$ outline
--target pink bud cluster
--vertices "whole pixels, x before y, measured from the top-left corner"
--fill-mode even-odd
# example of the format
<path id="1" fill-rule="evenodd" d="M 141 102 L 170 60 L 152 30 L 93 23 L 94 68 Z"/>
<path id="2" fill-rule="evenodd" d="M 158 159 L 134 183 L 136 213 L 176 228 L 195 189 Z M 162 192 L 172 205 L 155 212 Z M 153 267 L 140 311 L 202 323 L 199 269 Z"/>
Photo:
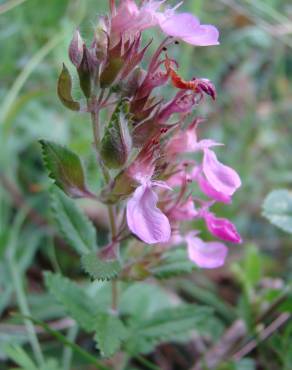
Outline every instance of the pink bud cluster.
<path id="1" fill-rule="evenodd" d="M 129 121 L 123 119 L 122 125 L 129 125 L 131 139 L 126 149 L 130 154 L 128 159 L 117 172 L 111 172 L 112 177 L 110 183 L 102 192 L 105 201 L 118 202 L 120 210 L 124 207 L 128 230 L 146 244 L 155 244 L 170 247 L 183 243 L 187 245 L 188 255 L 191 261 L 203 268 L 215 268 L 223 264 L 227 254 L 227 246 L 222 242 L 241 243 L 241 238 L 235 227 L 229 220 L 218 217 L 210 210 L 216 202 L 229 204 L 235 191 L 240 187 L 241 183 L 239 176 L 233 169 L 221 163 L 217 158 L 214 148 L 223 145 L 208 139 L 199 140 L 197 131 L 202 119 L 192 117 L 193 110 L 204 100 L 206 94 L 215 100 L 216 94 L 214 85 L 205 78 L 194 78 L 190 81 L 183 80 L 178 73 L 178 63 L 167 55 L 178 39 L 195 46 L 218 45 L 219 32 L 213 25 L 201 25 L 198 19 L 190 13 L 178 13 L 177 8 L 167 8 L 166 1 L 144 0 L 139 8 L 134 0 L 121 0 L 118 5 L 110 0 L 111 14 L 102 18 L 91 47 L 87 49 L 79 33 L 75 34 L 69 49 L 69 55 L 72 63 L 81 70 L 86 49 L 86 59 L 91 80 L 101 88 L 102 93 L 96 104 L 89 104 L 89 108 L 95 111 L 113 106 L 115 102 L 125 98 L 129 105 Z M 167 36 L 152 56 L 146 69 L 140 68 L 140 63 L 143 59 L 150 43 L 141 49 L 142 31 L 156 26 Z M 199 219 L 204 220 L 207 231 L 220 241 L 205 242 L 199 236 L 199 230 L 193 228 Z M 167 102 L 160 94 L 155 94 L 155 89 L 167 84 L 175 89 L 174 97 Z M 102 98 L 106 89 L 110 91 L 106 99 Z M 184 222 L 188 226 L 181 227 Z"/>

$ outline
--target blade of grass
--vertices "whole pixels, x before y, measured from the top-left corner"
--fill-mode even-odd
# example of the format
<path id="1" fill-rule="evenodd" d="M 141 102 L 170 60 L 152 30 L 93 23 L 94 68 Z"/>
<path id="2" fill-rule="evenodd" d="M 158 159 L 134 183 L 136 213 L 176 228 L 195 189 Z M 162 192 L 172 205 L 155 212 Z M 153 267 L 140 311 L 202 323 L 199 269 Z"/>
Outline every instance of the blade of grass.
<path id="1" fill-rule="evenodd" d="M 7 2 L 1 5 L 0 6 L 0 15 L 1 15 L 14 8 L 19 5 L 20 5 L 26 1 L 27 0 L 10 0 L 12 1 L 7 1 Z"/>
<path id="2" fill-rule="evenodd" d="M 7 124 L 6 120 L 20 91 L 37 65 L 62 41 L 65 36 L 65 30 L 57 32 L 55 36 L 50 39 L 46 44 L 35 53 L 18 76 L 14 82 L 12 86 L 8 92 L 3 102 L 0 110 L 4 128 L 4 134 L 9 130 L 9 124 Z"/>
<path id="3" fill-rule="evenodd" d="M 11 228 L 11 233 L 7 248 L 7 262 L 10 270 L 12 282 L 16 295 L 18 306 L 20 311 L 22 315 L 26 316 L 30 316 L 30 311 L 23 284 L 23 277 L 21 276 L 20 269 L 15 259 L 16 245 L 18 240 L 21 227 L 26 218 L 28 212 L 28 208 L 22 208 L 18 213 Z M 24 320 L 24 322 L 28 336 L 34 355 L 36 361 L 39 366 L 40 367 L 44 365 L 44 359 L 39 341 L 35 331 L 34 325 L 28 320 Z"/>

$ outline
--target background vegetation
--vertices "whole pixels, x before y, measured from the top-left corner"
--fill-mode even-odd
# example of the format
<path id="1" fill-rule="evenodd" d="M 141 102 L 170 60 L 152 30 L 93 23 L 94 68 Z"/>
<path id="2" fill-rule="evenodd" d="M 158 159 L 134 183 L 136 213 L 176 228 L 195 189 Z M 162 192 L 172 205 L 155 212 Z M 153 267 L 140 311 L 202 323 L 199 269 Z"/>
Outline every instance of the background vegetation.
<path id="1" fill-rule="evenodd" d="M 170 341 L 167 335 L 126 366 L 125 370 L 154 368 L 154 363 L 161 369 L 191 369 L 200 356 L 205 355 L 207 367 L 220 370 L 291 369 L 292 357 L 292 326 L 290 322 L 292 303 L 290 292 L 292 259 L 291 254 L 291 236 L 272 225 L 262 216 L 262 205 L 268 193 L 275 189 L 289 189 L 292 181 L 291 155 L 292 121 L 292 8 L 290 0 L 186 0 L 183 7 L 199 16 L 203 22 L 217 25 L 221 32 L 221 46 L 206 48 L 192 48 L 181 44 L 170 51 L 179 61 L 182 74 L 187 78 L 198 76 L 210 78 L 217 87 L 218 101 L 203 106 L 198 114 L 208 118 L 201 130 L 201 135 L 209 134 L 213 138 L 225 143 L 227 148 L 221 155 L 222 161 L 237 169 L 242 179 L 243 185 L 231 206 L 222 208 L 221 213 L 234 221 L 244 239 L 244 244 L 233 249 L 224 268 L 214 271 L 198 271 L 189 276 L 166 280 L 156 283 L 146 281 L 125 289 L 120 301 L 129 312 L 143 309 L 150 314 L 153 310 L 164 308 L 168 298 L 213 307 L 217 319 L 198 334 Z M 59 272 L 86 287 L 89 282 L 81 270 L 79 260 L 57 232 L 50 213 L 48 192 L 51 182 L 44 171 L 38 140 L 44 138 L 66 144 L 81 155 L 90 168 L 89 179 L 96 189 L 100 185 L 91 151 L 91 129 L 86 117 L 65 110 L 56 97 L 56 82 L 63 61 L 68 61 L 67 48 L 74 29 L 78 24 L 85 39 L 90 35 L 97 18 L 107 7 L 107 0 L 11 0 L 0 2 L 0 39 L 1 51 L 0 74 L 0 263 L 0 369 L 18 368 L 29 370 L 38 369 L 33 363 L 32 345 L 34 355 L 44 353 L 47 360 L 42 370 L 103 368 L 91 363 L 97 354 L 91 337 L 77 327 L 64 309 L 63 292 L 57 300 L 50 292 L 62 284 L 47 275 L 45 286 L 43 270 Z M 265 203 L 265 215 L 285 231 L 292 232 L 292 202 L 290 192 L 275 192 Z M 106 234 L 106 220 L 103 209 L 95 204 L 82 202 L 82 206 L 96 224 L 100 241 Z M 107 283 L 95 283 L 86 288 L 97 306 L 106 304 Z M 31 321 L 14 315 L 20 313 L 38 320 L 34 329 Z M 106 365 L 117 370 L 118 358 Z M 153 50 L 161 37 L 154 35 Z M 81 303 L 83 289 L 77 294 Z M 36 330 L 39 336 L 38 342 L 34 336 Z M 65 345 L 66 340 L 76 345 Z"/>

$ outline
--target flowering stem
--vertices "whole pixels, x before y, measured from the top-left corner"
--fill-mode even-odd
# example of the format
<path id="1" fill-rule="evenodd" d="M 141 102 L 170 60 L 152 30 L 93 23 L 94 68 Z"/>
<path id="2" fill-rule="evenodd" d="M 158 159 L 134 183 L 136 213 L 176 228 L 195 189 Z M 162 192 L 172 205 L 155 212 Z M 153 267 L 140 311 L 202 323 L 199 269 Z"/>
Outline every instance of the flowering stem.
<path id="1" fill-rule="evenodd" d="M 99 157 L 100 141 L 99 113 L 98 101 L 102 100 L 100 98 L 97 102 L 96 97 L 93 97 L 91 103 L 92 104 L 91 109 L 91 114 L 92 124 L 94 139 L 94 144 L 97 152 L 98 158 L 97 158 L 100 165 L 105 182 L 108 183 L 110 182 L 110 176 L 109 172 L 105 167 Z M 112 241 L 115 241 L 117 237 L 117 233 L 116 218 L 115 209 L 113 205 L 108 205 L 107 207 L 109 220 L 109 224 L 111 233 L 111 237 Z M 117 309 L 118 292 L 117 285 L 117 281 L 112 281 L 112 308 L 115 312 Z M 90 104 L 89 105 L 90 108 Z"/>

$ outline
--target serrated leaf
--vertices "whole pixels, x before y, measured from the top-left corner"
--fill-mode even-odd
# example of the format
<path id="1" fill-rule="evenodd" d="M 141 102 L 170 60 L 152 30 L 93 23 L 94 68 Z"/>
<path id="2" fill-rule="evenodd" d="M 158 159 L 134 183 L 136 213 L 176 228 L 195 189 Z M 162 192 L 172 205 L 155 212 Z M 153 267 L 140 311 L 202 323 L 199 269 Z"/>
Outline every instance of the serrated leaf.
<path id="1" fill-rule="evenodd" d="M 267 197 L 264 202 L 263 207 L 263 215 L 272 223 L 288 233 L 292 233 L 292 192 L 287 190 L 283 189 L 281 190 L 276 190 L 271 192 Z"/>
<path id="2" fill-rule="evenodd" d="M 118 104 L 112 116 L 108 125 L 105 130 L 104 136 L 101 142 L 101 156 L 106 166 L 110 168 L 119 168 L 126 164 L 128 158 L 132 148 L 132 141 L 129 130 L 129 104 L 126 100 L 121 100 Z"/>
<path id="3" fill-rule="evenodd" d="M 103 356 L 108 357 L 112 356 L 115 353 L 120 349 L 122 341 L 127 337 L 127 330 L 121 320 L 116 316 L 106 313 L 102 313 L 97 315 L 95 324 L 95 328 L 96 332 L 94 337 L 101 352 Z"/>
<path id="4" fill-rule="evenodd" d="M 64 191 L 68 195 L 74 198 L 91 197 L 95 197 L 87 188 L 85 181 L 85 176 L 81 161 L 77 154 L 65 147 L 56 143 L 44 140 L 40 140 L 40 145 L 41 143 L 44 162 L 50 177 L 54 180 L 56 185 Z"/>
<path id="5" fill-rule="evenodd" d="M 166 253 L 162 259 L 157 266 L 151 268 L 151 273 L 156 277 L 160 279 L 169 278 L 176 276 L 190 273 L 196 269 L 196 265 L 188 259 L 185 249 L 175 249 Z"/>
<path id="6" fill-rule="evenodd" d="M 65 310 L 73 319 L 77 321 L 80 326 L 85 330 L 89 332 L 94 331 L 95 318 L 97 313 L 97 309 L 95 303 L 91 302 L 90 296 L 86 292 L 83 288 L 67 278 L 59 274 L 55 274 L 47 271 L 44 275 L 45 279 L 45 283 L 50 292 L 56 299 L 60 303 L 61 303 Z"/>
<path id="7" fill-rule="evenodd" d="M 69 244 L 74 248 L 76 252 L 82 255 L 83 254 L 96 249 L 96 231 L 90 220 L 85 216 L 77 206 L 72 199 L 69 198 L 56 187 L 51 189 L 52 207 L 53 214 L 61 233 Z"/>
<path id="8" fill-rule="evenodd" d="M 192 305 L 182 305 L 161 310 L 153 314 L 153 317 L 142 321 L 134 321 L 130 324 L 132 331 L 131 337 L 127 343 L 127 346 L 130 352 L 149 352 L 159 343 L 177 339 L 181 340 L 183 334 L 187 337 L 192 330 L 196 330 L 199 332 L 204 332 L 204 326 L 212 314 L 212 309 L 199 307 Z"/>
<path id="9" fill-rule="evenodd" d="M 121 270 L 121 263 L 117 260 L 101 260 L 95 252 L 91 252 L 82 256 L 81 262 L 84 269 L 93 279 L 104 280 L 110 280 L 116 277 Z"/>
<path id="10" fill-rule="evenodd" d="M 72 96 L 72 79 L 68 69 L 67 68 L 63 62 L 63 67 L 60 75 L 58 81 L 57 89 L 58 95 L 62 103 L 68 108 L 74 111 L 79 111 L 80 109 L 80 103 L 74 100 Z"/>

